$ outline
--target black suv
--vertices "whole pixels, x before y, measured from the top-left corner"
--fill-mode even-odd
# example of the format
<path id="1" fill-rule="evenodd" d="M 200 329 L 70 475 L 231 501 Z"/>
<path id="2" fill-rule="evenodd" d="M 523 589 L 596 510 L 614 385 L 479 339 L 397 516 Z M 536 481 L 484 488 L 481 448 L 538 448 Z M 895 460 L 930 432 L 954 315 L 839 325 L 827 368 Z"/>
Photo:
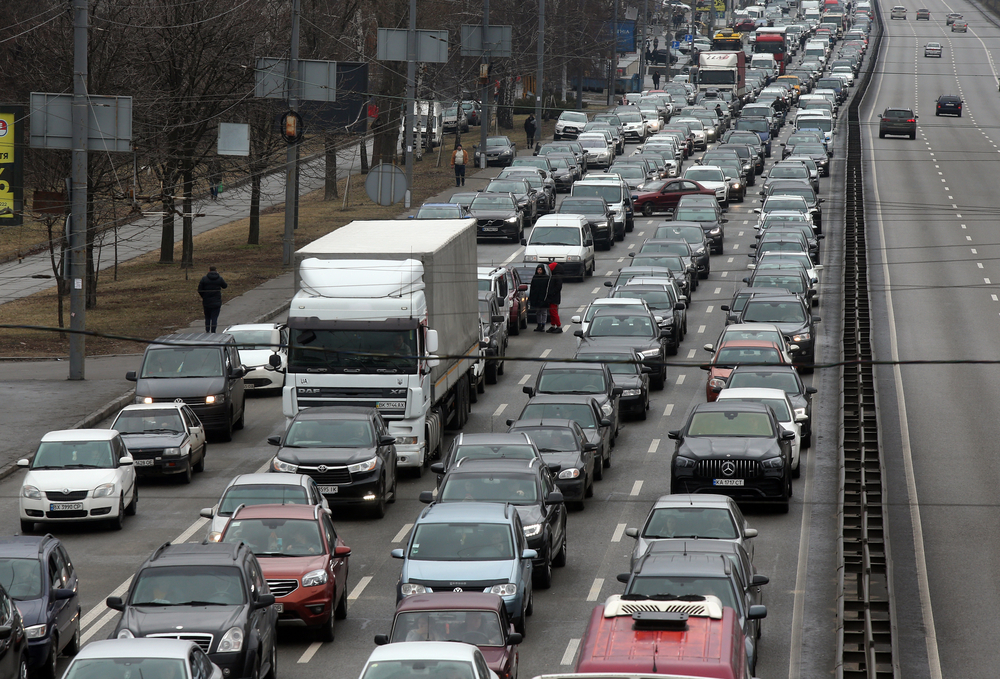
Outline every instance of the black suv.
<path id="1" fill-rule="evenodd" d="M 880 116 L 879 129 L 879 137 L 883 138 L 887 135 L 903 135 L 908 136 L 912 139 L 916 139 L 917 118 L 916 114 L 910 109 L 895 108 L 886 108 Z"/>
<path id="2" fill-rule="evenodd" d="M 952 95 L 942 95 L 937 99 L 936 106 L 936 111 L 935 115 L 939 116 L 943 114 L 954 114 L 961 118 L 963 102 L 960 96 Z"/>
<path id="3" fill-rule="evenodd" d="M 578 330 L 573 334 L 581 339 L 580 349 L 595 350 L 633 349 L 655 369 L 651 379 L 655 389 L 663 389 L 666 381 L 666 358 L 668 351 L 667 347 L 671 332 L 660 328 L 651 312 L 638 309 L 608 307 L 597 312 L 592 319 L 586 331 Z"/>
<path id="4" fill-rule="evenodd" d="M 677 441 L 671 464 L 671 494 L 708 492 L 729 495 L 735 499 L 775 503 L 781 512 L 787 512 L 792 492 L 791 479 L 791 442 L 794 438 L 794 432 L 783 430 L 770 407 L 760 403 L 722 401 L 695 405 L 682 429 L 668 431 L 668 437 Z"/>
<path id="5" fill-rule="evenodd" d="M 789 344 L 798 347 L 790 350 L 794 364 L 805 370 L 811 370 L 815 360 L 815 324 L 821 321 L 820 317 L 811 314 L 811 304 L 798 295 L 788 294 L 753 298 L 748 300 L 737 320 L 738 323 L 774 323 L 785 337 Z"/>
<path id="6" fill-rule="evenodd" d="M 228 677 L 256 677 L 273 676 L 276 672 L 276 631 L 278 615 L 258 561 L 248 546 L 241 542 L 236 544 L 163 544 L 147 559 L 133 578 L 126 597 L 107 597 L 107 607 L 124 612 L 110 638 L 150 637 L 183 639 L 195 642 Z"/>
<path id="7" fill-rule="evenodd" d="M 498 376 L 504 374 L 505 360 L 495 358 L 505 356 L 507 351 L 508 335 L 507 320 L 501 311 L 499 301 L 493 291 L 478 291 L 481 334 L 481 347 L 484 351 L 484 355 L 492 358 L 486 362 L 485 375 L 486 384 L 496 384 Z"/>
<path id="8" fill-rule="evenodd" d="M 24 625 L 24 633 L 27 638 L 26 657 L 31 674 L 45 679 L 53 679 L 58 676 L 56 668 L 59 652 L 74 656 L 80 649 L 80 623 L 81 609 L 78 591 L 78 581 L 74 566 L 61 542 L 51 535 L 38 536 L 12 536 L 0 538 L 0 590 L 13 599 Z M 0 676 L 15 676 L 13 672 L 7 673 L 0 672 Z M 6 638 L 0 644 L 8 644 L 11 640 Z"/>
<path id="9" fill-rule="evenodd" d="M 536 551 L 537 555 L 533 562 L 533 581 L 541 588 L 551 587 L 552 566 L 564 566 L 566 562 L 566 531 L 567 515 L 562 493 L 557 489 L 548 465 L 541 460 L 481 459 L 465 459 L 448 472 L 443 479 L 436 498 L 437 503 L 460 502 L 479 502 L 504 503 L 514 505 L 523 526 L 528 548 Z M 435 501 L 431 491 L 423 491 L 418 498 L 423 502 L 429 504 Z"/>
<path id="10" fill-rule="evenodd" d="M 801 423 L 801 447 L 805 449 L 811 446 L 812 431 L 811 426 L 812 394 L 818 393 L 816 387 L 806 387 L 796 370 L 789 366 L 759 366 L 737 365 L 728 378 L 726 386 L 734 388 L 769 388 L 782 389 L 788 396 L 792 404 L 795 416 L 805 415 L 807 419 Z"/>
<path id="11" fill-rule="evenodd" d="M 619 400 L 619 412 L 623 414 L 632 414 L 642 420 L 646 420 L 649 407 L 649 375 L 653 370 L 650 366 L 642 365 L 640 356 L 633 350 L 618 350 L 604 351 L 600 349 L 585 348 L 578 350 L 575 359 L 582 361 L 605 361 L 611 373 L 614 384 L 623 390 Z"/>
<path id="12" fill-rule="evenodd" d="M 586 394 L 594 396 L 600 405 L 603 417 L 610 419 L 612 423 L 611 442 L 614 446 L 621 426 L 619 400 L 623 390 L 615 385 L 609 368 L 604 363 L 578 364 L 556 363 L 545 363 L 539 372 L 534 387 L 526 385 L 521 390 L 531 398 L 538 394 Z"/>
<path id="13" fill-rule="evenodd" d="M 562 493 L 567 504 L 572 502 L 581 510 L 584 505 L 584 499 L 593 495 L 593 483 L 598 472 L 603 472 L 603 466 L 596 462 L 594 453 L 598 448 L 597 444 L 590 443 L 586 434 L 577 422 L 570 420 L 548 419 L 544 420 L 520 420 L 510 426 L 509 433 L 527 435 L 538 448 L 543 460 L 555 477 L 556 486 Z"/>
<path id="14" fill-rule="evenodd" d="M 587 435 L 588 442 L 598 445 L 597 458 L 604 468 L 611 467 L 611 441 L 612 421 L 604 416 L 597 399 L 590 395 L 537 395 L 528 401 L 517 420 L 529 420 L 567 419 L 576 421 Z M 516 420 L 508 419 L 505 423 L 510 427 Z"/>
<path id="15" fill-rule="evenodd" d="M 616 241 L 624 238 L 624 233 L 619 237 L 614 231 L 614 216 L 612 210 L 602 197 L 566 197 L 556 209 L 556 213 L 565 214 L 580 214 L 587 220 L 596 244 L 600 244 L 605 249 L 611 249 Z"/>

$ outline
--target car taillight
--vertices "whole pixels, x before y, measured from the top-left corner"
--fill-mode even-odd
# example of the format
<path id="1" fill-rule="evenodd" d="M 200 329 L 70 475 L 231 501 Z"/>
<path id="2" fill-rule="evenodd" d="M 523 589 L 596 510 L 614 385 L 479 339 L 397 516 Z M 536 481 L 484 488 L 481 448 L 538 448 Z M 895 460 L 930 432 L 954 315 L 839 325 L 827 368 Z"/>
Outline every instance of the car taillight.
<path id="1" fill-rule="evenodd" d="M 916 121 L 916 119 L 908 119 L 907 122 L 910 123 L 915 123 Z"/>

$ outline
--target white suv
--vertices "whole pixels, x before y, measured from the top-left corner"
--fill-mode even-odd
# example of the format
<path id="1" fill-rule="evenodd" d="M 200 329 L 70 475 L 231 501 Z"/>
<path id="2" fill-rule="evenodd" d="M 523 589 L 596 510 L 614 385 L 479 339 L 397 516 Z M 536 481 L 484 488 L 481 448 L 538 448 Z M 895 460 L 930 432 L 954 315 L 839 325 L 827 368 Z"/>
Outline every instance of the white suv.
<path id="1" fill-rule="evenodd" d="M 558 141 L 562 139 L 576 139 L 589 121 L 587 114 L 582 112 L 568 111 L 564 111 L 560 115 L 555 124 L 553 140 Z"/>

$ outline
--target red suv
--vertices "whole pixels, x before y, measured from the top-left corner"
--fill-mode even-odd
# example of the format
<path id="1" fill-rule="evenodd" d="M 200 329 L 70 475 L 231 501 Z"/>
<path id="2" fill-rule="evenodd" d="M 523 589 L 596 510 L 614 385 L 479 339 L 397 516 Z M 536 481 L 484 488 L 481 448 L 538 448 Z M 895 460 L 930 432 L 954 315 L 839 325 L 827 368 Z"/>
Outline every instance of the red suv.
<path id="1" fill-rule="evenodd" d="M 286 620 L 300 621 L 317 630 L 322 641 L 332 641 L 334 636 L 334 620 L 347 618 L 348 558 L 352 551 L 336 534 L 328 511 L 318 506 L 302 505 L 257 505 L 237 508 L 220 538 L 220 542 L 231 543 L 243 542 L 250 547 L 260 564 L 281 621 Z"/>

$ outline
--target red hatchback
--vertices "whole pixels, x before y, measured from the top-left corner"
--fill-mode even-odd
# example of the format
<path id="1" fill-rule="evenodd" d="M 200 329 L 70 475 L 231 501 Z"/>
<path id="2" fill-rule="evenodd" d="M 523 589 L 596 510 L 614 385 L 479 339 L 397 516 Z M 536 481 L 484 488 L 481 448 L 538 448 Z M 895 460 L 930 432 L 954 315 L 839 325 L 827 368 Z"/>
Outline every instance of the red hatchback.
<path id="1" fill-rule="evenodd" d="M 332 641 L 334 636 L 334 620 L 347 618 L 347 600 L 348 560 L 351 550 L 336 534 L 328 512 L 317 505 L 256 505 L 237 509 L 225 529 L 219 541 L 233 543 L 241 541 L 248 545 L 259 561 L 279 615 L 279 621 L 295 621 L 317 630 L 322 641 Z"/>
<path id="2" fill-rule="evenodd" d="M 705 187 L 696 181 L 680 178 L 648 182 L 637 193 L 637 198 L 633 201 L 635 211 L 640 212 L 647 217 L 652 215 L 654 211 L 673 211 L 681 197 L 687 195 L 706 195 L 715 198 L 715 191 Z"/>
<path id="3" fill-rule="evenodd" d="M 771 341 L 735 339 L 719 343 L 709 364 L 701 367 L 709 372 L 706 387 L 707 402 L 714 402 L 718 397 L 715 387 L 725 388 L 725 383 L 735 366 L 740 364 L 763 365 L 772 365 L 791 364 L 783 348 Z"/>

